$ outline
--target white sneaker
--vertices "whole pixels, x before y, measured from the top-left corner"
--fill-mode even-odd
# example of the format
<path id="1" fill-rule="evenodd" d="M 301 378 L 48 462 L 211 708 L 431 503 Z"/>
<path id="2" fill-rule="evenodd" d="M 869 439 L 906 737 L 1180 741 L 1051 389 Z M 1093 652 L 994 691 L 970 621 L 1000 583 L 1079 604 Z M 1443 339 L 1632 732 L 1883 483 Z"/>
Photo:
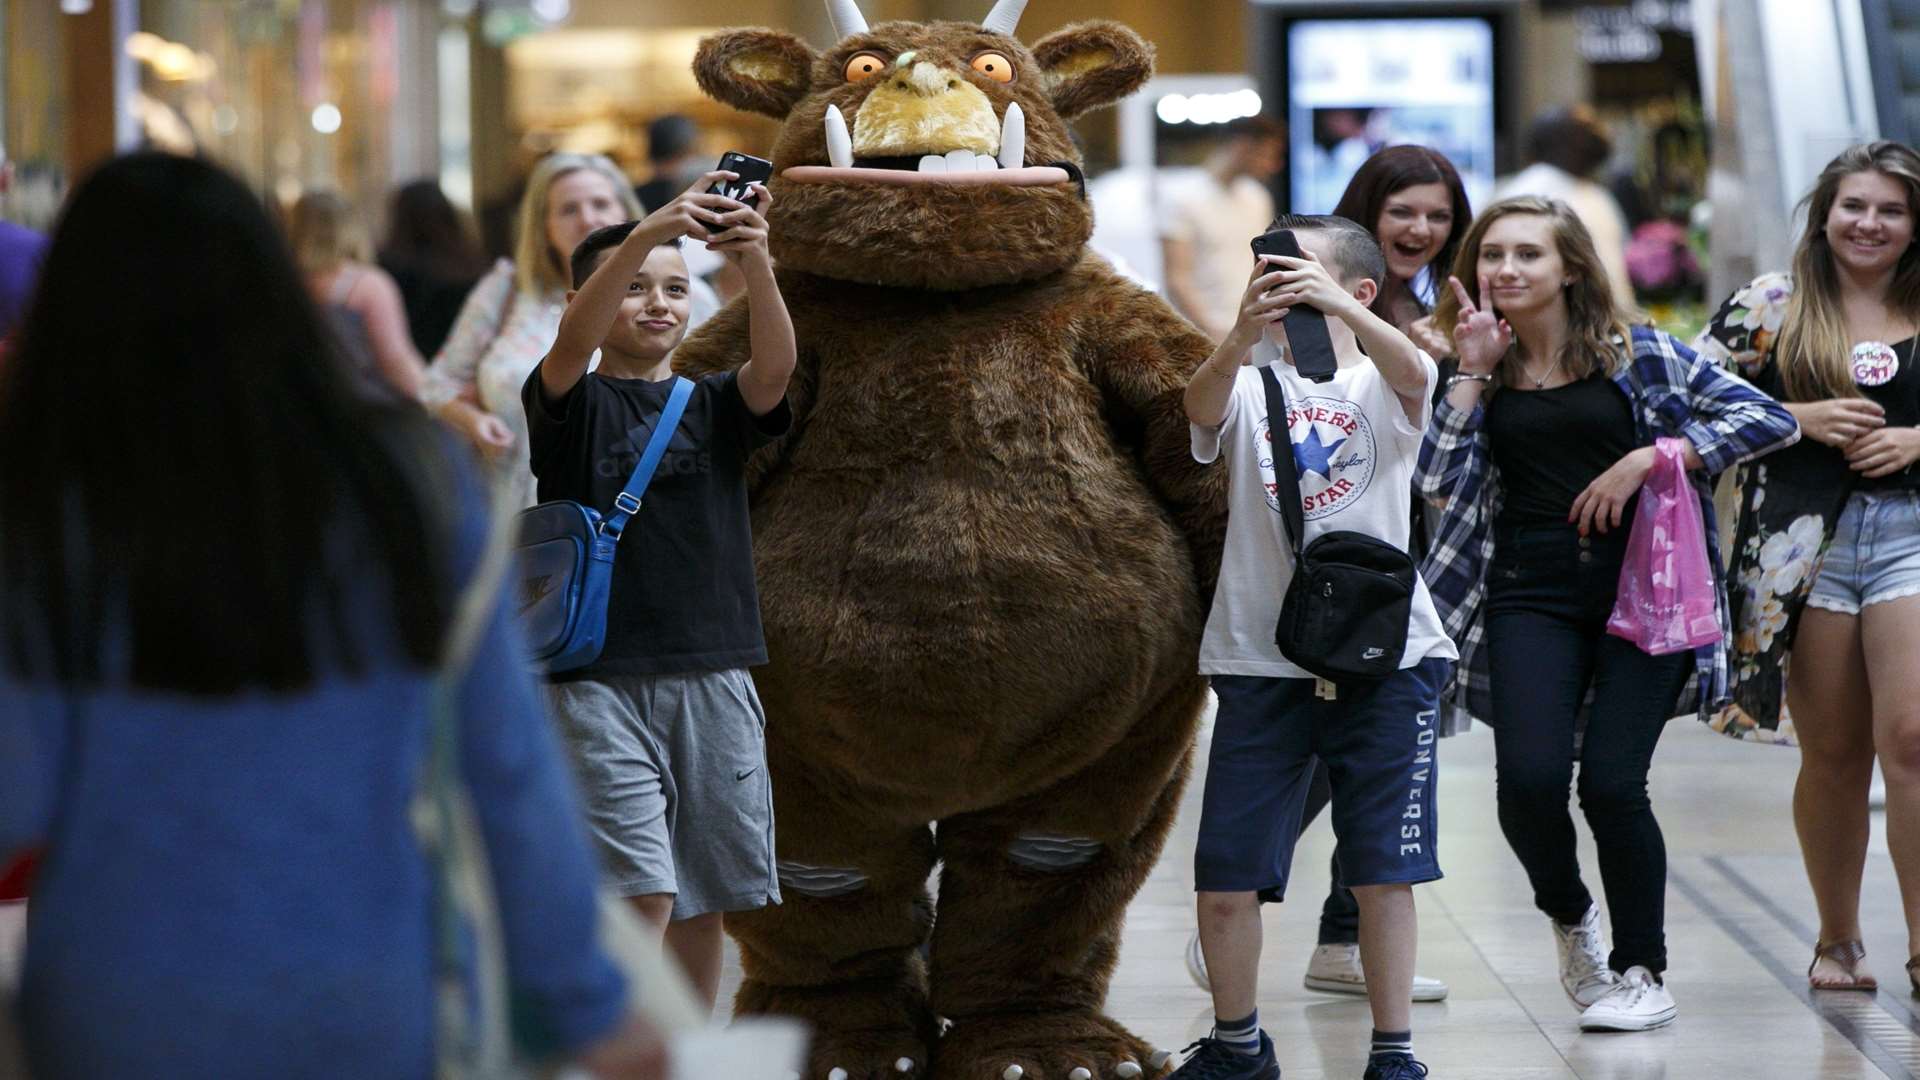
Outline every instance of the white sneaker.
<path id="1" fill-rule="evenodd" d="M 1368 992 L 1358 944 L 1329 944 L 1317 946 L 1312 956 L 1303 981 L 1307 989 L 1323 992 L 1360 996 Z M 1411 1001 L 1417 1002 L 1437 1002 L 1447 998 L 1449 988 L 1443 981 L 1416 975 L 1413 982 Z"/>
<path id="2" fill-rule="evenodd" d="M 1580 1021 L 1581 1029 L 1587 1031 L 1646 1031 L 1664 1026 L 1676 1019 L 1677 1007 L 1670 991 L 1643 966 L 1633 966 L 1618 978 L 1611 990 L 1584 1012 Z"/>
<path id="3" fill-rule="evenodd" d="M 1211 991 L 1210 980 L 1198 932 L 1196 929 L 1190 937 L 1186 949 L 1186 964 L 1189 975 L 1199 988 L 1207 992 Z"/>
<path id="4" fill-rule="evenodd" d="M 1608 965 L 1607 948 L 1599 920 L 1599 908 L 1591 904 L 1580 923 L 1573 927 L 1564 927 L 1556 920 L 1550 919 L 1558 948 L 1560 980 L 1564 990 L 1575 1003 L 1583 1008 L 1592 1006 L 1608 994 L 1617 982 L 1616 977 Z"/>

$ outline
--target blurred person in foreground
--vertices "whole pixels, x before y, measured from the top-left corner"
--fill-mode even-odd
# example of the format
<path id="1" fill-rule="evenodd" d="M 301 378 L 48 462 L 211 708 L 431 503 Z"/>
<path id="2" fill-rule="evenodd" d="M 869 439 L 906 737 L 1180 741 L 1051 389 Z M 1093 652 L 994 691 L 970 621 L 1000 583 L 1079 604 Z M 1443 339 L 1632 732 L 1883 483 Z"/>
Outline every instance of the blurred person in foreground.
<path id="1" fill-rule="evenodd" d="M 460 721 L 458 761 L 487 851 L 515 1017 L 545 1037 L 529 1056 L 576 1060 L 602 1077 L 663 1076 L 660 1040 L 628 1014 L 625 982 L 597 941 L 594 867 L 559 743 L 541 712 L 503 589 L 489 601 L 479 648 L 461 674 L 436 672 L 455 608 L 474 573 L 488 531 L 479 487 L 426 417 L 360 394 L 266 209 L 238 180 L 199 160 L 141 153 L 109 163 L 77 187 L 53 237 L 40 291 L 0 382 L 0 674 L 0 861 L 34 842 L 47 845 L 29 923 L 17 1020 L 35 1078 L 258 1076 L 426 1079 L 436 1072 L 436 888 L 411 812 L 423 788 L 434 683 L 442 677 Z"/>
<path id="2" fill-rule="evenodd" d="M 389 210 L 388 231 L 378 254 L 378 265 L 391 275 L 404 301 L 411 340 L 423 356 L 433 357 L 444 344 L 465 299 L 488 268 L 487 260 L 466 222 L 435 180 L 420 178 L 396 189 Z"/>
<path id="3" fill-rule="evenodd" d="M 406 399 L 419 398 L 424 362 L 409 336 L 405 309 L 398 286 L 384 270 L 367 262 L 362 230 L 346 200 L 336 192 L 316 189 L 301 196 L 293 206 L 288 223 L 289 239 L 310 291 L 340 339 L 356 371 L 370 382 L 382 382 Z"/>
<path id="4" fill-rule="evenodd" d="M 1632 310 L 1636 302 L 1626 261 L 1629 226 L 1615 194 L 1594 178 L 1609 159 L 1614 148 L 1606 130 L 1589 107 L 1576 106 L 1545 112 L 1535 119 L 1526 137 L 1527 167 L 1496 184 L 1495 201 L 1529 195 L 1563 202 L 1570 206 L 1589 234 L 1609 279 L 1617 307 Z"/>
<path id="5" fill-rule="evenodd" d="M 1176 308 L 1216 342 L 1224 340 L 1239 316 L 1239 297 L 1244 290 L 1250 239 L 1262 233 L 1274 216 L 1274 203 L 1266 185 L 1280 172 L 1285 160 L 1285 128 L 1272 118 L 1243 117 L 1226 124 L 1220 142 L 1208 156 L 1203 168 L 1204 182 L 1169 199 L 1165 218 L 1159 223 L 1167 295 Z"/>

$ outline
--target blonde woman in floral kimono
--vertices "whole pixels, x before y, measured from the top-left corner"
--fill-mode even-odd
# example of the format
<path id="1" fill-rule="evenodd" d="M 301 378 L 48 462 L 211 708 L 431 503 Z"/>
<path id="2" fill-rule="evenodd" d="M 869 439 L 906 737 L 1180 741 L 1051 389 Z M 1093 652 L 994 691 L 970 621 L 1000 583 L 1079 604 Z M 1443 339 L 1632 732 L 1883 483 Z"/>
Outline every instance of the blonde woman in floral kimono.
<path id="1" fill-rule="evenodd" d="M 1851 148 L 1829 163 L 1807 200 L 1807 226 L 1795 252 L 1792 275 L 1768 273 L 1733 295 L 1696 343 L 1699 352 L 1731 363 L 1793 411 L 1805 434 L 1801 443 L 1743 466 L 1739 478 L 1741 508 L 1729 584 L 1734 637 L 1730 676 L 1733 701 L 1714 721 L 1727 734 L 1801 744 L 1802 762 L 1794 797 L 1795 824 L 1819 912 L 1820 932 L 1808 978 L 1813 989 L 1873 991 L 1877 980 L 1864 969 L 1858 909 L 1868 837 L 1868 791 L 1876 753 L 1887 778 L 1889 839 L 1909 932 L 1908 977 L 1920 995 L 1920 468 L 1920 372 L 1914 355 L 1920 324 L 1920 248 L 1914 248 L 1916 214 L 1920 214 L 1920 154 L 1901 144 L 1883 141 Z"/>

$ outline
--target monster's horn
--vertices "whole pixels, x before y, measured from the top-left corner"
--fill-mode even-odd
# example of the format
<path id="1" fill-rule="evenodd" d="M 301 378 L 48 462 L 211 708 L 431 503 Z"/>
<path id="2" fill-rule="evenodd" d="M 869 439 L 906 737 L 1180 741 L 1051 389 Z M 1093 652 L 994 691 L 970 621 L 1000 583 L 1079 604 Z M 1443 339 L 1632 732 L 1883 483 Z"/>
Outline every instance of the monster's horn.
<path id="1" fill-rule="evenodd" d="M 827 0 L 829 16 L 836 34 L 842 39 L 868 31 L 868 25 L 855 0 Z"/>
<path id="2" fill-rule="evenodd" d="M 982 24 L 987 31 L 1005 34 L 1010 36 L 1015 33 L 1019 21 L 1028 0 L 999 0 Z"/>

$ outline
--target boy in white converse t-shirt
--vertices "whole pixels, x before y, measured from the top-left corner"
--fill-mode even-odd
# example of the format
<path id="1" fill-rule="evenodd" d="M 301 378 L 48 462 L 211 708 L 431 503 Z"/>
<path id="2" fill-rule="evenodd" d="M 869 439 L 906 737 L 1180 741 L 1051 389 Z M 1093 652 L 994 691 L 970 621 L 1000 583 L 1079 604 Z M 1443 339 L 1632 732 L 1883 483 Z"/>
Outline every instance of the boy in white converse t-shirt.
<path id="1" fill-rule="evenodd" d="M 1305 259 L 1266 256 L 1246 290 L 1233 331 L 1191 381 L 1185 395 L 1196 461 L 1225 460 L 1229 473 L 1229 522 L 1222 567 L 1201 650 L 1201 672 L 1210 675 L 1219 700 L 1196 854 L 1199 926 L 1216 1014 L 1216 1030 L 1179 1072 L 1235 1080 L 1278 1080 L 1280 1068 L 1254 1008 L 1260 947 L 1260 902 L 1282 899 L 1315 757 L 1327 761 L 1333 781 L 1333 815 L 1341 874 L 1361 905 L 1361 953 L 1375 1029 L 1366 1080 L 1412 1080 L 1426 1074 L 1411 1054 L 1410 1011 L 1417 924 L 1411 886 L 1440 877 L 1434 842 L 1434 791 L 1439 698 L 1457 653 L 1445 634 L 1424 582 L 1416 580 L 1406 649 L 1395 674 L 1374 682 L 1325 683 L 1279 653 L 1274 631 L 1294 566 L 1273 469 L 1292 467 L 1299 483 L 1306 529 L 1302 547 L 1329 530 L 1360 532 L 1406 550 L 1411 536 L 1409 489 L 1438 374 L 1435 363 L 1396 329 L 1366 310 L 1386 272 L 1380 248 L 1367 230 L 1342 218 L 1288 216 L 1273 227 L 1293 229 Z M 1316 384 L 1300 377 L 1286 356 L 1280 317 L 1299 304 L 1324 312 L 1340 367 L 1332 380 Z M 1289 417 L 1271 426 L 1261 368 L 1269 365 L 1285 390 Z"/>

